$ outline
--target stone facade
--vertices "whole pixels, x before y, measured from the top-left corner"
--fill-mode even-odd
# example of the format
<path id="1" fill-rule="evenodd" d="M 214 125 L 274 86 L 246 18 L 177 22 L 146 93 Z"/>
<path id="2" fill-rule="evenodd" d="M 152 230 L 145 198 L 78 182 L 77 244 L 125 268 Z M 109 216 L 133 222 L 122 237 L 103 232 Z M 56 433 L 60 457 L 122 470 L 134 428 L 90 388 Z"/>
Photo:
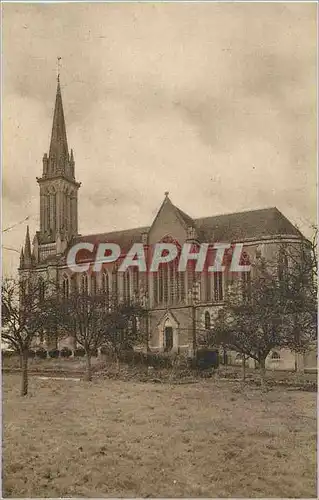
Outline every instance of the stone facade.
<path id="1" fill-rule="evenodd" d="M 21 252 L 19 273 L 22 278 L 35 273 L 40 278 L 58 282 L 64 294 L 69 295 L 74 287 L 86 288 L 89 294 L 101 289 L 111 302 L 129 300 L 137 302 L 148 308 L 148 319 L 140 327 L 146 330 L 148 337 L 148 348 L 155 351 L 186 352 L 190 354 L 198 343 L 202 332 L 213 327 L 216 315 L 223 304 L 224 296 L 228 281 L 232 278 L 226 273 L 196 273 L 191 266 L 185 273 L 178 273 L 175 264 L 170 265 L 156 273 L 138 273 L 133 267 L 124 273 L 117 272 L 118 264 L 104 265 L 100 272 L 94 273 L 91 266 L 88 272 L 73 274 L 66 264 L 67 251 L 74 244 L 82 241 L 95 243 L 107 242 L 118 243 L 124 253 L 135 243 L 143 243 L 148 249 L 157 242 L 170 241 L 182 246 L 186 242 L 194 244 L 205 242 L 211 244 L 220 241 L 243 244 L 246 257 L 251 263 L 262 256 L 271 261 L 278 259 L 279 245 L 298 242 L 302 237 L 301 233 L 275 208 L 194 219 L 173 204 L 167 193 L 155 218 L 150 226 L 121 231 L 82 236 L 78 234 L 78 190 L 81 184 L 75 180 L 75 164 L 73 150 L 69 154 L 60 86 L 58 82 L 49 154 L 44 154 L 42 177 L 37 179 L 40 189 L 40 227 L 31 244 L 28 228 L 24 247 Z M 316 364 L 315 356 L 310 353 L 297 362 L 295 354 L 283 351 L 270 355 L 266 366 L 271 369 L 313 368 Z M 231 364 L 238 364 L 240 361 L 236 353 L 228 353 Z M 59 345 L 74 348 L 73 339 L 64 339 Z M 208 251 L 208 260 L 213 258 L 213 251 Z M 248 361 L 253 367 L 253 360 Z"/>

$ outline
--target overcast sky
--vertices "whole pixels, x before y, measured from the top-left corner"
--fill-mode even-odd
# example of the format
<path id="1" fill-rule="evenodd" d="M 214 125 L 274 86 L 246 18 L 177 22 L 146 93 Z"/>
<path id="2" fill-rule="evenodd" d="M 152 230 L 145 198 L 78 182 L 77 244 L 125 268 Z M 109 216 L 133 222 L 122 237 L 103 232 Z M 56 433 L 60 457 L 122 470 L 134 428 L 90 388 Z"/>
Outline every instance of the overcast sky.
<path id="1" fill-rule="evenodd" d="M 79 229 L 82 234 L 100 232 L 151 224 L 167 189 L 173 202 L 193 217 L 276 206 L 306 233 L 316 218 L 316 4 L 208 3 L 96 4 L 4 4 L 3 9 L 3 64 L 4 76 L 3 99 L 3 228 L 7 227 L 29 215 L 32 236 L 39 226 L 39 190 L 35 177 L 41 175 L 43 153 L 48 152 L 56 88 L 56 57 L 62 56 L 61 83 L 69 146 L 74 148 L 77 180 L 83 183 L 79 193 Z M 3 234 L 3 245 L 20 249 L 26 228 L 25 222 Z M 4 272 L 12 273 L 18 264 L 18 253 L 3 250 Z"/>

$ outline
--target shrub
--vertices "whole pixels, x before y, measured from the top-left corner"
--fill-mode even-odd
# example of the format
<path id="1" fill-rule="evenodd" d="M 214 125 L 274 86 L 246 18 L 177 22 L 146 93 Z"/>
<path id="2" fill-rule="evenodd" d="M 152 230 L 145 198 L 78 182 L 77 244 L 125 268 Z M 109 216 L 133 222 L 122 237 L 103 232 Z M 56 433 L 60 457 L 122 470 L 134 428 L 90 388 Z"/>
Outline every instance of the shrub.
<path id="1" fill-rule="evenodd" d="M 85 352 L 84 348 L 80 347 L 81 348 L 76 348 L 74 352 L 74 356 L 77 357 L 83 357 L 85 356 Z"/>
<path id="2" fill-rule="evenodd" d="M 90 352 L 92 357 L 97 357 L 98 355 L 98 351 L 95 347 L 95 349 L 91 349 Z"/>
<path id="3" fill-rule="evenodd" d="M 110 354 L 110 348 L 106 346 L 102 346 L 100 350 L 101 354 L 106 355 Z"/>
<path id="4" fill-rule="evenodd" d="M 61 357 L 65 357 L 67 358 L 71 356 L 72 354 L 72 350 L 67 347 L 63 347 L 60 352 Z"/>
<path id="5" fill-rule="evenodd" d="M 200 370 L 206 370 L 212 368 L 218 368 L 219 364 L 219 354 L 217 350 L 215 350 L 204 348 L 200 348 L 196 353 L 196 357 L 190 358 L 189 363 L 191 368 L 194 369 L 196 368 Z"/>
<path id="6" fill-rule="evenodd" d="M 16 356 L 19 354 L 14 350 L 2 350 L 1 353 L 3 358 L 10 358 L 14 356 Z"/>
<path id="7" fill-rule="evenodd" d="M 30 358 L 34 358 L 36 354 L 34 350 L 29 350 L 28 353 L 28 357 Z"/>
<path id="8" fill-rule="evenodd" d="M 173 364 L 173 361 L 171 355 L 163 353 L 152 353 L 148 352 L 146 355 L 146 362 L 147 366 L 151 366 L 157 369 L 171 368 Z"/>
<path id="9" fill-rule="evenodd" d="M 35 356 L 41 359 L 43 359 L 47 358 L 47 351 L 43 348 L 38 348 L 35 352 Z"/>
<path id="10" fill-rule="evenodd" d="M 54 350 L 50 350 L 49 353 L 48 352 L 50 358 L 58 358 L 60 353 L 61 352 L 57 349 L 52 349 Z"/>
<path id="11" fill-rule="evenodd" d="M 143 364 L 143 354 L 145 357 L 145 354 L 139 351 L 130 350 L 126 350 L 121 352 L 119 358 L 121 362 L 128 364 L 136 365 L 140 365 Z"/>

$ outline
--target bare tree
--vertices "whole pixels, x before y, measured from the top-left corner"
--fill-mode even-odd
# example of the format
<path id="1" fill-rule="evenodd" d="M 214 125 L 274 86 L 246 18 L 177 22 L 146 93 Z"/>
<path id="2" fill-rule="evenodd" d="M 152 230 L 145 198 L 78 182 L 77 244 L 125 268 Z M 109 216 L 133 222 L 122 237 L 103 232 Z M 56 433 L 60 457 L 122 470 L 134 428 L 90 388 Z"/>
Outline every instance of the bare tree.
<path id="1" fill-rule="evenodd" d="M 54 289 L 50 283 L 41 280 L 33 279 L 24 279 L 16 280 L 7 278 L 2 281 L 2 325 L 5 327 L 2 332 L 2 338 L 19 354 L 22 377 L 21 384 L 21 396 L 27 395 L 28 391 L 28 359 L 29 351 L 35 338 L 46 330 L 50 331 L 50 327 L 56 320 L 57 311 L 54 303 L 45 296 L 49 293 L 54 297 Z"/>
<path id="2" fill-rule="evenodd" d="M 300 258 L 304 258 L 303 248 L 299 248 L 299 259 L 288 263 L 280 261 L 275 264 L 259 260 L 253 267 L 251 275 L 239 277 L 228 290 L 224 308 L 220 312 L 213 330 L 208 334 L 208 343 L 217 344 L 240 353 L 244 357 L 254 358 L 258 363 L 260 368 L 261 385 L 265 385 L 265 361 L 272 349 L 286 347 L 296 351 L 306 350 L 316 337 L 317 309 L 315 287 L 313 282 L 305 272 L 305 262 L 300 262 Z"/>
<path id="3" fill-rule="evenodd" d="M 146 333 L 140 326 L 142 319 L 146 317 L 147 313 L 145 309 L 138 304 L 122 303 L 116 305 L 112 311 L 107 315 L 105 324 L 104 337 L 104 345 L 107 346 L 114 355 L 119 369 L 120 357 L 121 352 L 133 349 L 137 344 L 145 343 L 146 339 Z"/>
<path id="4" fill-rule="evenodd" d="M 60 298 L 60 306 L 59 325 L 61 333 L 68 334 L 74 337 L 75 341 L 84 349 L 86 360 L 86 380 L 92 381 L 92 371 L 91 362 L 92 352 L 102 345 L 104 340 L 105 324 L 108 312 L 105 306 L 105 300 L 104 296 L 97 294 L 90 294 L 84 291 L 74 291 L 69 298 Z"/>

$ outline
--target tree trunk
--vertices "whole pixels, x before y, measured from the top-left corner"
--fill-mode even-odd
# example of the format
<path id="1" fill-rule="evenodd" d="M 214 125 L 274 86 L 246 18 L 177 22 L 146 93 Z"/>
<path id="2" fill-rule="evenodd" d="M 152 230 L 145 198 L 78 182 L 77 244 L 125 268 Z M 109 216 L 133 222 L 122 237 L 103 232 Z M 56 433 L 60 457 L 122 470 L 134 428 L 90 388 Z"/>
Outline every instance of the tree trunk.
<path id="1" fill-rule="evenodd" d="M 20 355 L 21 376 L 21 392 L 20 394 L 22 397 L 27 395 L 28 391 L 28 351 L 23 351 Z"/>
<path id="2" fill-rule="evenodd" d="M 260 378 L 261 388 L 264 391 L 266 388 L 266 377 L 265 360 L 267 358 L 261 358 L 259 361 Z"/>
<path id="3" fill-rule="evenodd" d="M 246 379 L 246 357 L 244 353 L 242 356 L 242 380 L 245 381 Z"/>
<path id="4" fill-rule="evenodd" d="M 118 374 L 120 371 L 120 361 L 118 353 L 115 353 L 116 361 L 116 367 Z"/>
<path id="5" fill-rule="evenodd" d="M 91 359 L 91 355 L 89 351 L 86 351 L 86 371 L 85 380 L 87 381 L 91 381 L 92 379 L 92 372 Z"/>

